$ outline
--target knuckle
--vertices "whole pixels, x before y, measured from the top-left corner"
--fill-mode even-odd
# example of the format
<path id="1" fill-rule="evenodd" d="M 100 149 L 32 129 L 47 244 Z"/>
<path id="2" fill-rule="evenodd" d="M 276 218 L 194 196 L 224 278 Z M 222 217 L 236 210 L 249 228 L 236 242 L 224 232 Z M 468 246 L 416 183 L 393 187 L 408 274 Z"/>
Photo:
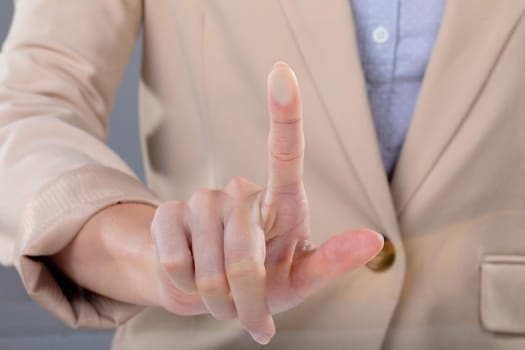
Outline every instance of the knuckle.
<path id="1" fill-rule="evenodd" d="M 232 191 L 238 191 L 245 187 L 248 182 L 248 180 L 242 177 L 238 176 L 231 179 L 226 186 L 226 188 Z"/>
<path id="2" fill-rule="evenodd" d="M 208 211 L 214 211 L 222 202 L 224 198 L 224 193 L 220 190 L 204 188 L 194 192 L 189 201 L 190 208 L 195 211 L 198 212 L 205 210 Z"/>
<path id="3" fill-rule="evenodd" d="M 258 191 L 260 187 L 243 177 L 238 176 L 231 179 L 225 187 L 225 192 L 229 194 L 234 197 L 248 195 Z"/>
<path id="4" fill-rule="evenodd" d="M 229 263 L 226 268 L 227 275 L 229 279 L 234 280 L 249 280 L 264 279 L 266 276 L 266 270 L 264 264 L 259 263 L 255 259 L 251 258 L 245 258 Z"/>
<path id="5" fill-rule="evenodd" d="M 224 275 L 216 274 L 218 275 L 202 276 L 197 277 L 196 282 L 197 287 L 201 295 L 206 296 L 228 295 L 229 288 L 226 279 Z"/>
<path id="6" fill-rule="evenodd" d="M 174 256 L 160 257 L 160 264 L 165 271 L 169 273 L 176 273 L 188 268 L 193 264 L 192 259 L 187 256 L 178 256 L 172 255 Z"/>
<path id="7" fill-rule="evenodd" d="M 162 203 L 157 207 L 156 212 L 156 216 L 163 218 L 172 219 L 177 218 L 184 206 L 183 203 L 175 200 L 170 200 L 172 201 L 167 201 Z"/>
<path id="8" fill-rule="evenodd" d="M 167 228 L 171 227 L 175 224 L 179 223 L 183 215 L 185 208 L 184 203 L 178 201 L 172 200 L 173 201 L 162 202 L 157 208 L 155 212 L 154 217 L 151 223 L 151 233 L 154 234 Z"/>
<path id="9" fill-rule="evenodd" d="M 293 162 L 298 160 L 302 158 L 302 154 L 300 151 L 296 150 L 272 150 L 270 153 L 272 159 L 277 161 L 280 162 Z"/>

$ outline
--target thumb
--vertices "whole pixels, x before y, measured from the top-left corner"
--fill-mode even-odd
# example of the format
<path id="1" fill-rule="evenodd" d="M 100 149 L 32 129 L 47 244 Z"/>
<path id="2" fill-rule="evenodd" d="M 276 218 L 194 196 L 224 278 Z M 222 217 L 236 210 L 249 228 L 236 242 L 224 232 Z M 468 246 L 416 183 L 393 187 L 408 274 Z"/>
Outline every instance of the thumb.
<path id="1" fill-rule="evenodd" d="M 382 249 L 384 242 L 383 236 L 376 232 L 369 229 L 361 229 L 339 234 L 332 237 L 326 241 L 319 247 L 300 256 L 293 263 L 290 278 L 294 289 L 304 298 L 312 294 L 321 288 L 332 279 L 341 276 L 362 266 L 375 257 Z"/>

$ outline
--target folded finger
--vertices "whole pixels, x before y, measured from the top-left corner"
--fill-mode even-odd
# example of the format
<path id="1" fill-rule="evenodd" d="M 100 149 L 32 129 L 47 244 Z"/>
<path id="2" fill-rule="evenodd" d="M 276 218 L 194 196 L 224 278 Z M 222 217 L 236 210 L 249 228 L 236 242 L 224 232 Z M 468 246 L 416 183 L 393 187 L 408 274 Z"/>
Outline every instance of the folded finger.
<path id="1" fill-rule="evenodd" d="M 240 205 L 235 207 L 225 225 L 225 263 L 226 273 L 237 312 L 237 316 L 242 325 L 251 333 L 253 338 L 259 343 L 266 344 L 275 333 L 275 326 L 267 304 L 266 295 L 266 272 L 264 264 L 265 256 L 265 236 L 261 228 L 256 225 L 252 219 L 253 207 Z"/>
<path id="2" fill-rule="evenodd" d="M 194 271 L 193 258 L 188 240 L 188 236 L 184 220 L 185 211 L 186 209 L 183 203 L 175 201 L 162 203 L 157 209 L 151 227 L 151 232 L 154 240 L 160 267 L 167 275 L 174 286 L 184 292 L 190 294 L 195 293 L 196 289 L 194 277 Z"/>
<path id="3" fill-rule="evenodd" d="M 195 197 L 190 203 L 193 215 L 189 221 L 192 237 L 192 248 L 194 257 L 195 273 L 195 279 L 198 291 L 210 313 L 217 319 L 222 320 L 233 319 L 236 315 L 235 307 L 230 293 L 230 289 L 226 275 L 224 264 L 224 256 L 223 221 L 222 208 L 225 201 L 225 195 L 220 191 L 214 191 L 210 190 Z"/>

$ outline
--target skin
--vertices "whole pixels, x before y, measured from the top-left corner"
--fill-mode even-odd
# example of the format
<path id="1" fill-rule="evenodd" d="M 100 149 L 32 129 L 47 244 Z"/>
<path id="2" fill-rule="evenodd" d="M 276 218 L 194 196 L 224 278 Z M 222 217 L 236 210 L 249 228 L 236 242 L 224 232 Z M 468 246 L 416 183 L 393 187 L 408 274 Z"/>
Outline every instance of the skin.
<path id="1" fill-rule="evenodd" d="M 223 190 L 203 189 L 196 191 L 187 202 L 167 201 L 156 208 L 146 205 L 133 203 L 113 205 L 99 212 L 87 222 L 73 241 L 59 253 L 49 258 L 50 262 L 75 282 L 84 287 L 117 300 L 148 306 L 159 306 L 177 315 L 194 315 L 208 313 L 218 320 L 238 319 L 241 325 L 261 344 L 267 344 L 276 331 L 272 315 L 293 308 L 335 278 L 346 274 L 360 267 L 377 255 L 383 247 L 383 237 L 370 229 L 360 229 L 336 234 L 318 247 L 313 247 L 309 240 L 311 236 L 307 196 L 303 183 L 304 138 L 302 126 L 302 105 L 297 79 L 287 64 L 278 61 L 268 78 L 268 100 L 270 115 L 270 131 L 268 139 L 269 165 L 269 180 L 265 188 L 242 178 L 233 178 Z"/>

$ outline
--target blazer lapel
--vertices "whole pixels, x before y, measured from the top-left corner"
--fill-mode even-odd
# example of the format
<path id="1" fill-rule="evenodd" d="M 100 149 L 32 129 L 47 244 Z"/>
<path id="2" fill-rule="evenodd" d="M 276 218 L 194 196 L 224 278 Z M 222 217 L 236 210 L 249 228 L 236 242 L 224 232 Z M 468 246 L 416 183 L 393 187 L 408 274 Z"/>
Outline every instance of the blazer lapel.
<path id="1" fill-rule="evenodd" d="M 381 158 L 375 131 L 368 102 L 367 91 L 359 56 L 349 0 L 314 1 L 290 0 L 281 0 L 282 6 L 306 63 L 321 97 L 349 163 L 354 169 L 373 207 L 383 229 L 387 229 L 391 239 L 397 239 L 397 225 L 388 182 Z"/>
<path id="2" fill-rule="evenodd" d="M 524 0 L 505 1 L 483 0 L 449 0 L 432 56 L 429 63 L 412 120 L 392 181 L 392 193 L 399 216 L 410 201 L 424 185 L 425 180 L 431 171 L 435 168 L 450 142 L 473 106 L 507 42 L 523 13 L 525 6 Z"/>

